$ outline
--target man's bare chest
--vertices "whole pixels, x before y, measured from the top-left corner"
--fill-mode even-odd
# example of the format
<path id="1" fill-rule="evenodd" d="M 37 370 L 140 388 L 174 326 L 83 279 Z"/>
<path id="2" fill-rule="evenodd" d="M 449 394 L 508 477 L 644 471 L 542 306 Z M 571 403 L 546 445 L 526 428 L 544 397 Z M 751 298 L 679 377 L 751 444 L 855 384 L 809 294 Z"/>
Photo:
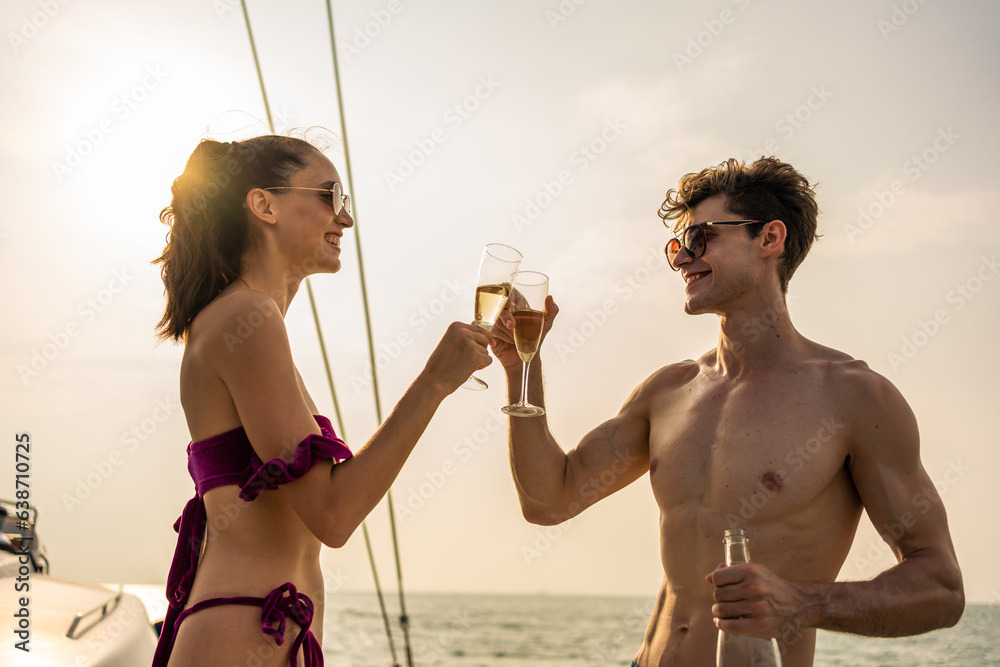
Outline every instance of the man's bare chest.
<path id="1" fill-rule="evenodd" d="M 756 383 L 730 384 L 695 381 L 666 397 L 650 414 L 650 477 L 653 490 L 662 509 L 696 506 L 758 520 L 792 511 L 811 502 L 838 477 L 843 477 L 848 448 L 846 423 L 835 396 L 813 378 L 783 378 L 779 376 Z"/>

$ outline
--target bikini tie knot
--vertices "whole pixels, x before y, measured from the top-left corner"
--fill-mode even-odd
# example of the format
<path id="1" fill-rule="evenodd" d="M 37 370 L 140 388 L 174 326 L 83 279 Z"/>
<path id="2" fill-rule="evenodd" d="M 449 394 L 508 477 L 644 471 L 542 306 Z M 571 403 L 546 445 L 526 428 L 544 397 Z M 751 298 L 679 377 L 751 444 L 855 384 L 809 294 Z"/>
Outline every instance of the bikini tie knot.
<path id="1" fill-rule="evenodd" d="M 309 630 L 313 616 L 314 610 L 313 603 L 307 596 L 299 594 L 295 586 L 291 582 L 287 582 L 272 591 L 265 597 L 261 613 L 262 632 L 272 637 L 279 647 L 283 644 L 286 627 L 286 616 L 290 616 L 301 628 L 300 636 Z"/>

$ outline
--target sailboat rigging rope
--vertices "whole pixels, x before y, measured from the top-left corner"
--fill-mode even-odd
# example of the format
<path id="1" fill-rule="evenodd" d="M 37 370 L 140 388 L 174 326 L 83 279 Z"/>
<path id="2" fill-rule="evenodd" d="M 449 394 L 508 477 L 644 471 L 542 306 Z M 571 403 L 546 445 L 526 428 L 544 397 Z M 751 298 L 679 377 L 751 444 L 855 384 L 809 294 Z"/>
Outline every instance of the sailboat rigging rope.
<path id="1" fill-rule="evenodd" d="M 400 608 L 400 626 L 403 632 L 408 667 L 413 667 L 412 654 L 409 633 L 409 620 L 406 610 L 404 592 L 392 493 L 391 487 L 386 494 L 397 578 L 397 585 Z M 359 231 L 356 227 L 354 237 L 356 244 L 362 297 L 364 308 L 375 408 L 378 423 L 382 423 L 381 405 L 378 387 L 377 370 L 361 248 Z M 354 181 L 352 175 L 350 156 L 337 53 L 331 0 L 326 0 L 328 23 L 334 72 L 337 91 L 337 99 L 342 139 L 344 144 L 345 168 L 352 192 Z M 355 221 L 357 225 L 357 217 L 355 213 Z"/>
<path id="2" fill-rule="evenodd" d="M 388 641 L 393 667 L 399 667 L 399 664 L 394 641 L 375 562 L 371 545 L 371 541 L 366 522 L 362 521 L 361 526 L 367 553 L 372 572 L 375 588 Z M 306 283 L 311 309 L 318 336 L 329 387 L 333 398 L 335 413 L 338 425 L 339 433 L 344 434 L 345 430 L 336 393 L 332 374 L 313 293 L 311 283 L 307 277 Z"/>
<path id="3" fill-rule="evenodd" d="M 392 660 L 392 667 L 399 667 L 395 645 L 373 554 L 370 537 L 366 522 L 362 521 L 361 526 L 367 553 L 372 572 L 376 592 L 386 633 Z M 339 433 L 344 434 L 345 430 L 336 393 L 332 374 L 313 293 L 311 283 L 307 277 L 306 283 L 311 309 L 318 336 L 329 387 L 333 398 L 335 413 L 338 425 Z"/>
<path id="4" fill-rule="evenodd" d="M 381 408 L 378 390 L 373 340 L 359 232 L 356 226 L 354 236 L 356 243 L 370 361 L 377 421 L 382 422 Z M 341 434 L 345 433 L 343 421 L 319 319 L 311 283 L 308 276 L 305 281 L 310 305 L 318 337 L 339 430 Z M 408 667 L 413 666 L 408 627 L 408 619 L 405 609 L 400 562 L 391 491 L 387 495 L 401 609 L 400 622 L 404 635 Z M 362 529 L 392 659 L 393 667 L 399 667 L 395 646 L 373 555 L 370 538 L 366 523 L 362 521 Z M 348 181 L 353 185 L 348 146 L 334 36 L 332 9 L 328 0 L 327 7 L 339 109 Z M 240 0 L 270 130 L 274 135 L 275 129 L 245 0 Z M 354 217 L 357 226 L 356 203 Z M 351 192 L 351 200 L 357 201 Z"/>

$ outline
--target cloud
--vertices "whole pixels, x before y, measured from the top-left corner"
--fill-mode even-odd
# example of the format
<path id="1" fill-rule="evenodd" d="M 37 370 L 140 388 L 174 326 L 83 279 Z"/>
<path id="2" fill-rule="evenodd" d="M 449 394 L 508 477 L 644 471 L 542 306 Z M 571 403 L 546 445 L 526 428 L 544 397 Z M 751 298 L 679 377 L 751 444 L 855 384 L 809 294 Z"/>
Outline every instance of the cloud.
<path id="1" fill-rule="evenodd" d="M 974 189 L 950 191 L 933 188 L 928 183 L 894 189 L 875 184 L 843 198 L 843 202 L 830 205 L 831 214 L 823 217 L 821 225 L 823 251 L 835 254 L 903 255 L 938 250 L 946 252 L 950 249 L 975 247 L 1000 248 L 1000 225 L 991 223 L 988 213 L 1000 208 L 1000 194 L 994 190 Z"/>

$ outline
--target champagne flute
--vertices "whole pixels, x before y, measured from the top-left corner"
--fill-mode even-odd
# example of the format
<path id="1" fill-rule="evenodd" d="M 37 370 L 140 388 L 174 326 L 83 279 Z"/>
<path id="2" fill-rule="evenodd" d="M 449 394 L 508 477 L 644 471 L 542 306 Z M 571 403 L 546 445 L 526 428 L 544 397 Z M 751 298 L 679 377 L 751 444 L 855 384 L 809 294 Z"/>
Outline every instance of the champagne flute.
<path id="1" fill-rule="evenodd" d="M 527 403 L 527 394 L 529 365 L 536 353 L 541 340 L 544 324 L 544 306 L 548 291 L 549 279 L 545 274 L 533 271 L 521 271 L 515 280 L 513 292 L 510 297 L 515 324 L 513 334 L 516 349 L 524 365 L 523 369 L 521 397 L 519 402 L 500 408 L 503 412 L 511 416 L 521 417 L 538 416 L 546 414 L 544 408 Z"/>
<path id="2" fill-rule="evenodd" d="M 475 300 L 474 324 L 488 331 L 492 329 L 497 319 L 507 302 L 522 259 L 521 253 L 512 247 L 504 244 L 492 243 L 486 245 L 481 260 Z M 486 382 L 473 375 L 461 386 L 467 389 L 482 390 L 488 387 Z"/>

